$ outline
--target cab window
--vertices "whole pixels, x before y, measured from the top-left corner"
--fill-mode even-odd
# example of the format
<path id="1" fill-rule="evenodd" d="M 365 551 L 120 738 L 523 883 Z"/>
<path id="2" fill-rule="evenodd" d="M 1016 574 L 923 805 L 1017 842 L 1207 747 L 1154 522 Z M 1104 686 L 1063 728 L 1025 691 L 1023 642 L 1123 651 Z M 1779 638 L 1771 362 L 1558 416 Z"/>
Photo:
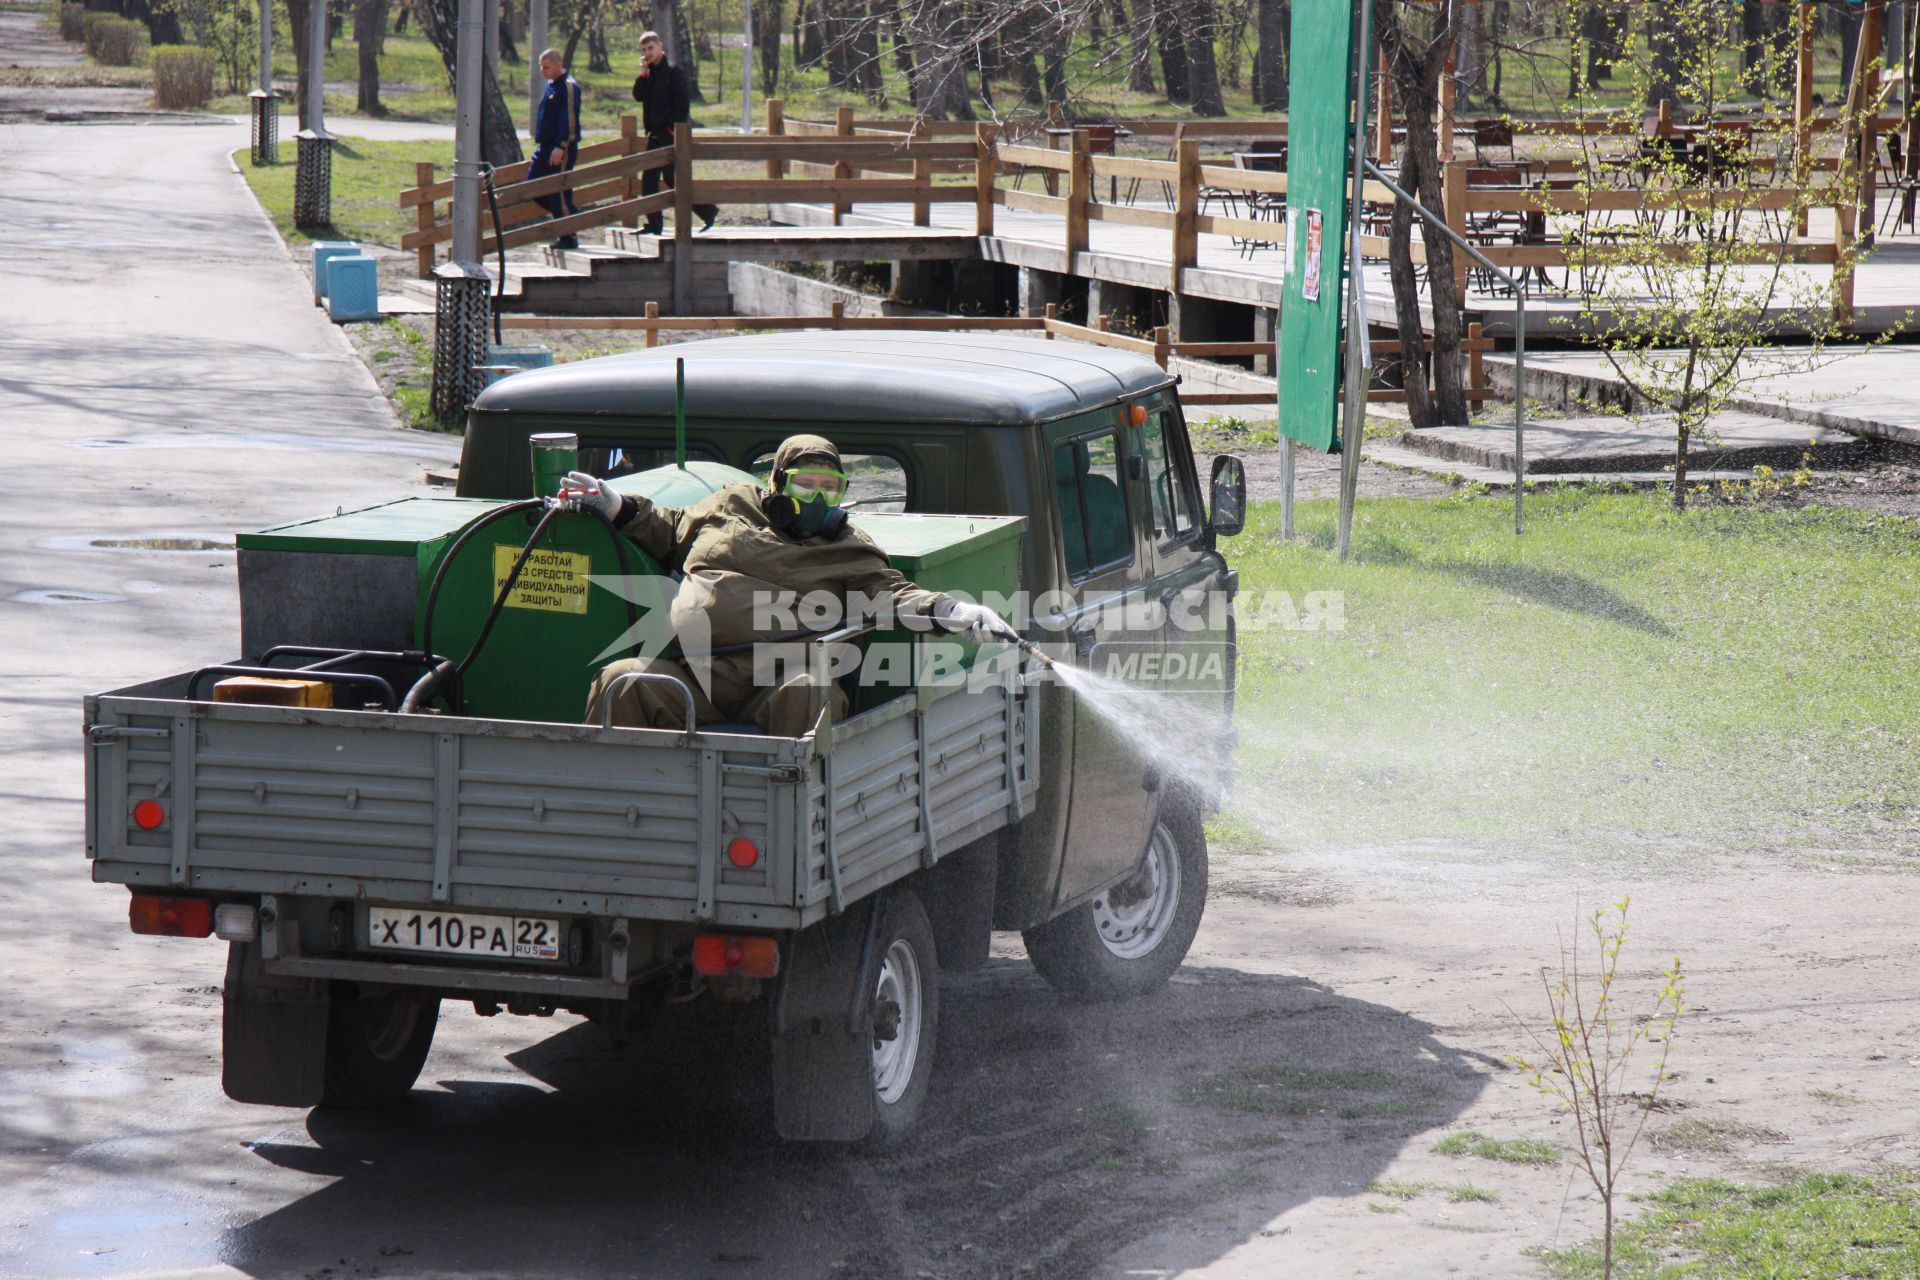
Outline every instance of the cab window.
<path id="1" fill-rule="evenodd" d="M 1133 550 L 1125 493 L 1121 478 L 1116 432 L 1108 430 L 1060 443 L 1055 447 L 1053 457 L 1056 497 L 1060 512 L 1066 568 L 1071 579 L 1129 562 Z"/>
<path id="2" fill-rule="evenodd" d="M 910 490 L 906 466 L 899 457 L 883 453 L 842 450 L 840 455 L 843 469 L 848 476 L 848 490 L 845 505 L 861 511 L 901 512 L 910 509 Z M 767 449 L 756 453 L 747 469 L 763 484 L 769 483 L 775 450 Z"/>
<path id="3" fill-rule="evenodd" d="M 1172 409 L 1162 409 L 1149 416 L 1141 431 L 1146 472 L 1151 493 L 1155 541 L 1178 539 L 1192 533 L 1197 527 L 1194 498 L 1184 470 L 1177 465 L 1175 450 L 1169 438 L 1173 433 Z"/>
<path id="4" fill-rule="evenodd" d="M 620 442 L 582 438 L 579 449 L 580 469 L 599 477 L 609 479 L 675 464 L 675 450 L 672 442 Z M 724 461 L 719 452 L 707 445 L 688 443 L 687 457 L 717 462 Z"/>

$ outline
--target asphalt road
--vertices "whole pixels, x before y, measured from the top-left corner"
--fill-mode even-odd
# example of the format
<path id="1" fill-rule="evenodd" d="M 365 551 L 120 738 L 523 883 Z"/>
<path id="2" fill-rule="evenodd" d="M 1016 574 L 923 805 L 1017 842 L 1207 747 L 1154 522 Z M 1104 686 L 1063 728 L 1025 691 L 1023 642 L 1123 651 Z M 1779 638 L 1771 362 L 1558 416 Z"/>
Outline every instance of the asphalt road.
<path id="1" fill-rule="evenodd" d="M 0 646 L 0 975 L 0 1275 L 51 1277 L 192 1273 L 266 1275 L 629 1275 L 643 1253 L 651 1276 L 710 1275 L 716 1251 L 791 1257 L 809 1272 L 840 1256 L 841 1223 L 788 1203 L 817 1193 L 818 1173 L 791 1161 L 764 1176 L 755 1163 L 786 1160 L 765 1144 L 729 1160 L 685 1094 L 648 1093 L 590 1027 L 449 1012 L 415 1104 L 374 1117 L 331 1118 L 228 1102 L 218 1088 L 220 943 L 131 936 L 123 888 L 89 884 L 83 854 L 81 696 L 238 654 L 235 565 L 231 551 L 94 547 L 94 539 L 230 544 L 234 531 L 403 496 L 422 487 L 423 465 L 452 458 L 456 441 L 401 430 L 345 341 L 307 301 L 309 287 L 225 160 L 246 131 L 225 123 L 12 127 L 0 134 Z M 583 1079 L 607 1061 L 617 1079 Z"/>

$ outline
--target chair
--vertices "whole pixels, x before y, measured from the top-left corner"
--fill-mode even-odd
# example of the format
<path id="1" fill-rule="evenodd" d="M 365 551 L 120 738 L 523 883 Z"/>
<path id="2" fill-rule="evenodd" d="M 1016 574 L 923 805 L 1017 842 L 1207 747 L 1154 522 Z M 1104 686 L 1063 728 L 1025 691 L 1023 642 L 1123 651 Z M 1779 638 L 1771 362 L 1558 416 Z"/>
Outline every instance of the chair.
<path id="1" fill-rule="evenodd" d="M 1488 151 L 1499 148 L 1505 148 L 1507 161 L 1511 164 L 1516 158 L 1514 132 L 1510 122 L 1498 120 L 1485 120 L 1474 123 L 1473 142 L 1476 164 L 1489 164 Z"/>
<path id="2" fill-rule="evenodd" d="M 1905 156 L 1902 136 L 1895 131 L 1884 135 L 1888 162 L 1887 178 L 1881 185 L 1891 193 L 1897 192 L 1900 198 L 1896 201 L 1890 200 L 1878 230 L 1883 235 L 1889 222 L 1897 230 L 1902 223 L 1910 229 L 1915 228 L 1916 192 L 1920 192 L 1920 166 L 1910 167 Z"/>

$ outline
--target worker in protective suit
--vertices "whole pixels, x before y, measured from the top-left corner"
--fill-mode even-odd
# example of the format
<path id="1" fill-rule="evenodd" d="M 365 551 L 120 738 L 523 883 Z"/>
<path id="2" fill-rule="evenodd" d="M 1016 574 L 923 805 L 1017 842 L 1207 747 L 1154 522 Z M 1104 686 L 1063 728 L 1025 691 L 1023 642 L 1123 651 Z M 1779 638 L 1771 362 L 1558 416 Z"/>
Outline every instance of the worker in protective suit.
<path id="1" fill-rule="evenodd" d="M 817 694 L 806 672 L 758 682 L 753 644 L 774 638 L 756 633 L 756 604 L 826 591 L 838 596 L 844 611 L 851 597 L 889 602 L 896 619 L 938 628 L 977 643 L 1012 631 L 991 609 L 919 588 L 892 566 L 875 542 L 851 526 L 841 505 L 847 490 L 837 446 L 819 435 L 796 435 L 784 441 L 775 454 L 769 487 L 733 484 L 686 508 L 659 508 L 581 471 L 568 474 L 566 493 L 598 509 L 670 571 L 684 575 L 669 610 L 686 658 L 699 660 L 690 638 L 702 636 L 711 655 L 703 683 L 688 661 L 660 657 L 614 661 L 599 672 L 588 697 L 587 719 L 597 722 L 604 694 L 620 676 L 634 671 L 672 675 L 691 689 L 698 722 L 750 721 L 769 734 L 797 737 L 813 729 Z M 684 702 L 668 685 L 640 681 L 623 686 L 611 704 L 614 726 L 683 728 Z M 836 721 L 844 717 L 849 703 L 843 690 L 830 682 L 824 698 Z"/>

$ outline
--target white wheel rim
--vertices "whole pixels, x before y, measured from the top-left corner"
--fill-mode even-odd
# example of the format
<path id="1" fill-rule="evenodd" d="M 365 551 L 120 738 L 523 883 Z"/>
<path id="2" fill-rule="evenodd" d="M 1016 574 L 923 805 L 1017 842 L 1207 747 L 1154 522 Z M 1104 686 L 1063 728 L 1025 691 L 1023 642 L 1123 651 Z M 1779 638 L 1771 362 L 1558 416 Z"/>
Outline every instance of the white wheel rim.
<path id="1" fill-rule="evenodd" d="M 893 940 L 883 958 L 875 990 L 875 1032 L 872 1051 L 874 1079 L 878 1100 L 885 1105 L 897 1102 L 907 1091 L 916 1069 L 924 1012 L 921 970 L 911 944 L 904 937 Z M 882 1038 L 889 1023 L 894 1031 L 890 1038 Z"/>
<path id="2" fill-rule="evenodd" d="M 1130 960 L 1143 958 L 1157 949 L 1169 932 L 1179 903 L 1181 884 L 1178 852 L 1168 828 L 1156 823 L 1149 844 L 1145 865 L 1139 875 L 1105 892 L 1091 903 L 1095 929 L 1103 945 L 1116 957 Z"/>

